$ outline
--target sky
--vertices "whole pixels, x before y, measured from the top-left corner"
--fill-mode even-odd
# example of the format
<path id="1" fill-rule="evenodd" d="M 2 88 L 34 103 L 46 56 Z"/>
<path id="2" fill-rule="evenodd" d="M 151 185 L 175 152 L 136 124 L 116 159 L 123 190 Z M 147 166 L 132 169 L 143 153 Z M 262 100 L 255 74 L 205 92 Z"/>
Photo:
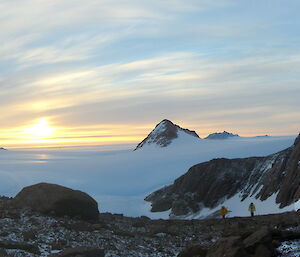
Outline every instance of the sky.
<path id="1" fill-rule="evenodd" d="M 143 139 L 157 123 L 166 118 L 184 127 L 195 130 L 202 138 L 213 132 L 225 130 L 245 136 L 262 135 L 297 135 L 300 127 L 300 72 L 300 21 L 299 16 L 300 2 L 296 0 L 239 0 L 186 0 L 132 0 L 128 1 L 116 0 L 50 0 L 0 0 L 0 108 L 0 146 L 7 147 L 87 145 L 134 143 Z"/>

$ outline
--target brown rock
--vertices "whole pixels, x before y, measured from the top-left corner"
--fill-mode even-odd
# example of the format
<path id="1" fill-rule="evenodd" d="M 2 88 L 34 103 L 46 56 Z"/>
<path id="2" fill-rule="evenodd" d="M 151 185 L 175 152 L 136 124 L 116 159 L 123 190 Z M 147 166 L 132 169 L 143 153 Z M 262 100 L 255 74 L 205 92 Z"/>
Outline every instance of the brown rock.
<path id="1" fill-rule="evenodd" d="M 270 231 L 267 229 L 263 228 L 253 233 L 245 239 L 244 239 L 243 243 L 244 243 L 246 249 L 254 252 L 255 248 L 260 244 L 270 244 L 272 241 L 272 235 Z"/>
<path id="2" fill-rule="evenodd" d="M 210 248 L 206 257 L 248 257 L 250 256 L 245 250 L 243 247 L 241 238 L 238 236 L 231 236 L 233 237 L 222 238 L 217 242 Z"/>
<path id="3" fill-rule="evenodd" d="M 291 240 L 300 239 L 300 231 L 293 231 L 287 230 L 283 230 L 282 232 L 281 230 L 281 235 L 280 240 L 282 241 Z"/>
<path id="4" fill-rule="evenodd" d="M 77 247 L 75 248 L 70 248 L 66 249 L 59 253 L 58 254 L 50 255 L 50 257 L 103 257 L 105 256 L 104 251 L 104 250 L 96 248 L 88 247 Z"/>
<path id="5" fill-rule="evenodd" d="M 37 235 L 36 231 L 32 230 L 28 231 L 26 231 L 22 232 L 23 239 L 26 241 L 32 240 L 36 239 L 36 233 Z"/>
<path id="6" fill-rule="evenodd" d="M 36 254 L 40 254 L 39 248 L 36 245 L 23 243 L 22 242 L 8 241 L 0 241 L 0 248 L 9 249 L 18 249 L 26 251 L 32 253 Z"/>
<path id="7" fill-rule="evenodd" d="M 200 245 L 193 245 L 195 246 L 191 246 L 181 252 L 177 257 L 205 257 L 207 253 L 207 249 L 204 247 Z"/>
<path id="8" fill-rule="evenodd" d="M 13 205 L 19 208 L 28 208 L 34 211 L 40 212 L 44 214 L 48 214 L 52 213 L 57 216 L 65 216 L 75 217 L 77 216 L 83 219 L 97 219 L 99 214 L 97 202 L 91 197 L 85 193 L 77 190 L 73 190 L 59 185 L 53 184 L 44 183 L 40 183 L 35 185 L 29 186 L 22 189 L 13 200 Z"/>
<path id="9" fill-rule="evenodd" d="M 259 245 L 258 245 L 255 251 L 255 255 L 253 256 L 258 257 L 272 257 L 272 251 L 269 250 L 265 245 L 261 244 Z"/>

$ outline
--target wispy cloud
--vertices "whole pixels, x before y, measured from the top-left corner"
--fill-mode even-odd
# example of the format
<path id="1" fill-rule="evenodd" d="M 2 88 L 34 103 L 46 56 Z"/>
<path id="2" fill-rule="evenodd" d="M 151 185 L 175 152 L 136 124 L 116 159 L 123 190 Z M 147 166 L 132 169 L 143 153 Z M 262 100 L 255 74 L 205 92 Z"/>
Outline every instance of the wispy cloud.
<path id="1" fill-rule="evenodd" d="M 296 133 L 295 128 L 300 125 L 296 117 L 300 107 L 298 102 L 300 75 L 299 36 L 296 32 L 300 27 L 298 16 L 299 3 L 292 1 L 282 7 L 279 0 L 272 2 L 272 8 L 268 2 L 223 0 L 219 1 L 185 1 L 181 0 L 151 1 L 140 0 L 128 1 L 89 0 L 84 3 L 78 0 L 63 1 L 15 0 L 0 2 L 0 41 L 0 73 L 1 127 L 6 130 L 21 126 L 40 117 L 49 117 L 57 125 L 74 128 L 118 124 L 127 124 L 134 132 L 134 127 L 141 123 L 145 130 L 164 117 L 195 126 L 201 133 L 206 133 L 209 127 L 213 130 L 234 128 L 237 132 L 250 134 L 266 129 L 269 133 L 280 134 Z M 111 127 L 109 135 L 121 135 Z M 81 135 L 88 138 L 97 132 L 90 130 L 90 134 Z"/>

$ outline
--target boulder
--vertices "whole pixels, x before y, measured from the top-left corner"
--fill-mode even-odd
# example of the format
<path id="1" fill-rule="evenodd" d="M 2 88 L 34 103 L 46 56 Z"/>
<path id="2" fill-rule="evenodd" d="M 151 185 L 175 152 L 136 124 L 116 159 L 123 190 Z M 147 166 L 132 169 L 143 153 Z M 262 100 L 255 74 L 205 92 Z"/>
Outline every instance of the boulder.
<path id="1" fill-rule="evenodd" d="M 90 247 L 77 247 L 73 248 L 69 248 L 64 250 L 57 254 L 50 255 L 50 257 L 103 257 L 105 256 L 104 251 L 105 250 L 101 249 Z"/>
<path id="2" fill-rule="evenodd" d="M 60 185 L 44 183 L 41 183 L 23 188 L 16 196 L 12 201 L 13 205 L 18 208 L 28 208 L 34 211 L 40 212 L 44 214 L 52 214 L 56 216 L 64 216 L 77 217 L 88 220 L 93 219 L 97 219 L 99 214 L 97 202 L 91 197 L 86 193 L 61 186 Z"/>
<path id="3" fill-rule="evenodd" d="M 29 252 L 35 254 L 40 254 L 40 253 L 39 249 L 37 245 L 30 244 L 23 242 L 19 242 L 8 240 L 4 241 L 0 241 L 0 248 L 7 249 L 12 249 L 23 250 L 27 252 Z"/>
<path id="4" fill-rule="evenodd" d="M 248 257 L 250 256 L 243 247 L 241 238 L 238 236 L 232 236 L 230 237 L 222 238 L 219 240 L 210 248 L 206 257 L 239 257 L 243 256 L 244 257 Z"/>
<path id="5" fill-rule="evenodd" d="M 207 251 L 207 249 L 203 246 L 199 245 L 195 245 L 187 248 L 178 254 L 177 257 L 206 257 Z"/>
<path id="6" fill-rule="evenodd" d="M 246 238 L 243 242 L 247 250 L 248 248 L 251 252 L 251 249 L 255 249 L 259 244 L 270 244 L 272 241 L 272 236 L 271 232 L 267 229 L 265 228 L 259 229 L 261 230 L 256 231 Z"/>

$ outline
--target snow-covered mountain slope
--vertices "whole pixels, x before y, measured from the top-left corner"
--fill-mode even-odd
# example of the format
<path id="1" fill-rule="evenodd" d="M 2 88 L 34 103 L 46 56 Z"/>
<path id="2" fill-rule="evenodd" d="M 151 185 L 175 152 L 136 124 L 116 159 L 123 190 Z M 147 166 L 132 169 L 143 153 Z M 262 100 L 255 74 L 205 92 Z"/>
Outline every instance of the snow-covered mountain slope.
<path id="1" fill-rule="evenodd" d="M 166 119 L 164 119 L 158 124 L 156 126 L 148 136 L 141 142 L 136 146 L 135 150 L 136 150 L 143 147 L 147 145 L 156 145 L 161 147 L 165 147 L 172 143 L 173 140 L 176 139 L 181 138 L 179 139 L 185 138 L 190 139 L 188 138 L 193 138 L 193 141 L 195 138 L 199 139 L 199 137 L 195 131 L 191 131 L 187 129 L 182 128 L 179 126 Z"/>
<path id="2" fill-rule="evenodd" d="M 125 147 L 119 146 L 115 148 L 107 146 L 103 147 L 64 149 L 21 151 L 12 150 L 8 151 L 1 151 L 0 158 L 0 195 L 13 196 L 26 186 L 41 182 L 54 183 L 86 192 L 98 201 L 100 212 L 123 213 L 128 216 L 135 216 L 146 215 L 153 218 L 168 218 L 169 211 L 156 213 L 150 212 L 150 203 L 144 201 L 145 196 L 165 185 L 169 185 L 177 178 L 185 173 L 191 166 L 201 162 L 205 162 L 215 158 L 242 158 L 252 156 L 264 156 L 269 155 L 289 147 L 294 141 L 295 136 L 285 137 L 251 138 L 237 138 L 230 140 L 201 140 L 183 133 L 167 147 L 148 146 L 136 151 L 132 151 L 133 145 Z M 278 208 L 273 209 L 264 208 L 265 213 L 282 211 Z"/>
<path id="3" fill-rule="evenodd" d="M 152 202 L 152 212 L 169 211 L 172 217 L 203 216 L 213 215 L 220 207 L 220 205 L 230 205 L 229 209 L 235 209 L 234 215 L 242 215 L 244 211 L 236 212 L 237 206 L 243 206 L 243 210 L 248 210 L 243 202 L 247 204 L 255 201 L 258 205 L 266 200 L 264 208 L 266 213 L 278 209 L 286 207 L 294 203 L 300 199 L 300 166 L 299 162 L 300 158 L 300 134 L 292 146 L 280 152 L 264 157 L 255 157 L 232 159 L 219 158 L 192 166 L 185 174 L 180 177 L 171 185 L 163 188 L 149 195 L 146 200 Z"/>
<path id="4" fill-rule="evenodd" d="M 226 131 L 222 132 L 218 132 L 214 133 L 208 135 L 205 139 L 226 139 L 235 137 L 239 137 L 239 135 L 238 134 L 234 134 Z"/>

